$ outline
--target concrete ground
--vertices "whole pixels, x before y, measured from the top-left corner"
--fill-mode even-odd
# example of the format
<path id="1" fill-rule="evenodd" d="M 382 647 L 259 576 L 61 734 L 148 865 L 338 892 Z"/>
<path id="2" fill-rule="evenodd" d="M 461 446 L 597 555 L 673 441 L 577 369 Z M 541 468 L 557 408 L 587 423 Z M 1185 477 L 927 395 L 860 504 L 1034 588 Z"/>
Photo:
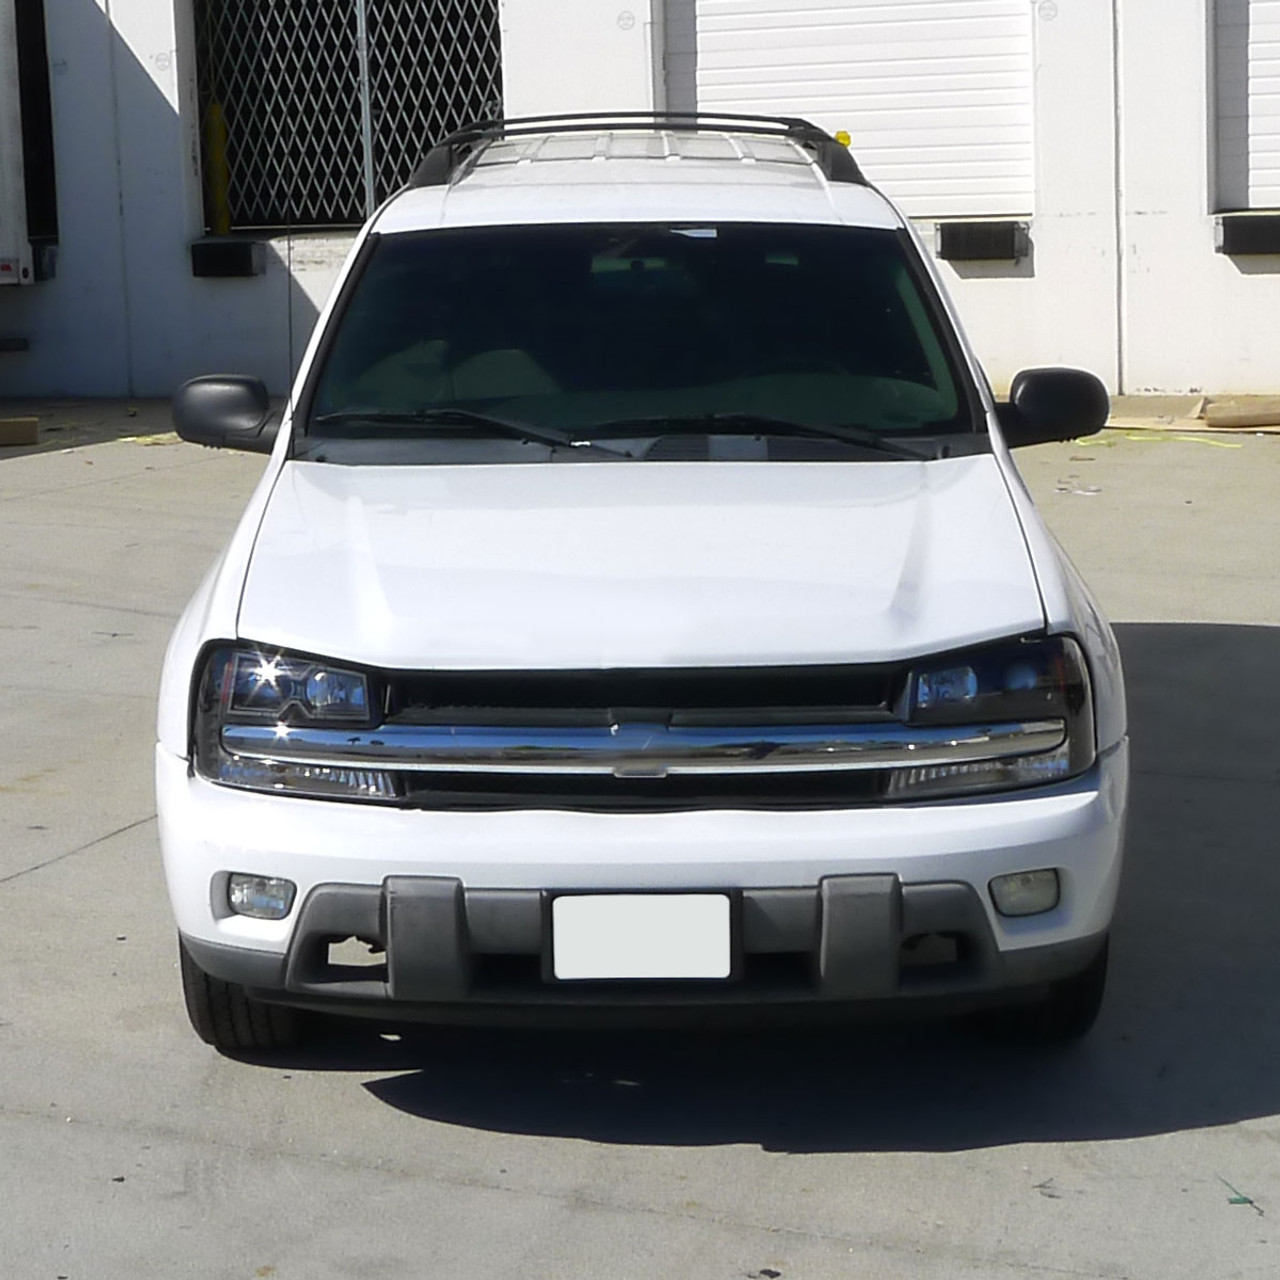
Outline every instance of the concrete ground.
<path id="1" fill-rule="evenodd" d="M 1280 807 L 1280 436 L 1181 434 L 1171 422 L 1023 451 L 1018 461 L 1047 518 L 1117 623 L 1128 664 L 1135 769 L 1130 847 L 1105 1010 L 1092 1036 L 1066 1053 L 1043 1055 L 993 1048 L 953 1025 L 888 1025 L 831 1033 L 676 1036 L 429 1032 L 388 1039 L 363 1026 L 290 1058 L 257 1065 L 220 1058 L 186 1025 L 157 850 L 150 772 L 156 678 L 170 625 L 234 522 L 263 462 L 174 442 L 160 404 L 41 404 L 42 444 L 0 451 L 0 1144 L 0 1272 L 7 1280 L 489 1278 L 723 1278 L 1270 1277 L 1280 1273 L 1280 948 L 1277 944 Z"/>

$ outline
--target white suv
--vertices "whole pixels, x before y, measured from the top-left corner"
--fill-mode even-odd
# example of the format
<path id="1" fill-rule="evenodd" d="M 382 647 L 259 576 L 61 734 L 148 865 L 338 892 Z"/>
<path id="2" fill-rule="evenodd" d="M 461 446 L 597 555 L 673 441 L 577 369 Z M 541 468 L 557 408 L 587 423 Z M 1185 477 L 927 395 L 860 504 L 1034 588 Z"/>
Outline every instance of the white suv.
<path id="1" fill-rule="evenodd" d="M 633 1018 L 910 1007 L 985 1011 L 1007 1030 L 1050 1040 L 1082 1035 L 1098 1013 L 1122 853 L 1128 767 L 1122 672 L 1112 632 L 1032 506 L 1007 447 L 1096 431 L 1109 408 L 1101 383 L 1076 369 L 1030 370 L 997 405 L 911 225 L 861 174 L 848 150 L 804 120 L 628 115 L 483 122 L 445 140 L 363 229 L 312 339 L 281 422 L 255 379 L 218 376 L 186 384 L 173 411 L 185 439 L 272 454 L 238 529 L 178 623 L 164 666 L 156 759 L 160 832 L 192 1024 L 225 1052 L 291 1043 L 308 1008 L 398 1020 Z"/>

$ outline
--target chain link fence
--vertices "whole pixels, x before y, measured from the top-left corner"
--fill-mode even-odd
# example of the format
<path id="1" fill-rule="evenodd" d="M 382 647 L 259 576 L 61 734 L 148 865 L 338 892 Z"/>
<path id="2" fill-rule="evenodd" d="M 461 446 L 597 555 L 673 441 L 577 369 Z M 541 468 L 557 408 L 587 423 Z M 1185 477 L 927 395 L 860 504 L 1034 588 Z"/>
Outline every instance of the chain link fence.
<path id="1" fill-rule="evenodd" d="M 359 225 L 382 199 L 403 184 L 431 144 L 466 121 L 501 112 L 502 92 L 497 0 L 330 0 L 195 0 L 197 73 L 202 124 L 207 226 L 217 234 L 236 229 Z"/>

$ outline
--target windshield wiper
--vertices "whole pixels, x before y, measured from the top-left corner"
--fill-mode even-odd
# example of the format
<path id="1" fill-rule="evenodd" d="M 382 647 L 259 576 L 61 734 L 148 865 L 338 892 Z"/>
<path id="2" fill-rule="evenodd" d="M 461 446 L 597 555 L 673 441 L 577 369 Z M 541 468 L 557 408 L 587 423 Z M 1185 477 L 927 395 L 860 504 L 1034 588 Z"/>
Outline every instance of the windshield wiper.
<path id="1" fill-rule="evenodd" d="M 649 417 L 617 419 L 596 424 L 581 433 L 595 438 L 596 431 L 620 432 L 636 428 L 692 428 L 708 434 L 746 434 L 832 440 L 910 460 L 924 460 L 928 455 L 904 442 L 889 438 L 871 429 L 853 425 L 828 425 L 818 426 L 770 416 L 736 412 L 692 415 L 660 415 Z"/>
<path id="2" fill-rule="evenodd" d="M 596 441 L 577 437 L 557 430 L 459 408 L 443 407 L 409 412 L 392 412 L 377 410 L 350 410 L 319 415 L 311 421 L 319 427 L 340 427 L 358 424 L 395 427 L 397 435 L 405 434 L 402 428 L 418 426 L 429 427 L 456 425 L 474 427 L 512 438 L 540 443 L 553 448 L 569 448 L 601 452 L 620 457 L 632 457 L 629 451 L 611 448 Z"/>

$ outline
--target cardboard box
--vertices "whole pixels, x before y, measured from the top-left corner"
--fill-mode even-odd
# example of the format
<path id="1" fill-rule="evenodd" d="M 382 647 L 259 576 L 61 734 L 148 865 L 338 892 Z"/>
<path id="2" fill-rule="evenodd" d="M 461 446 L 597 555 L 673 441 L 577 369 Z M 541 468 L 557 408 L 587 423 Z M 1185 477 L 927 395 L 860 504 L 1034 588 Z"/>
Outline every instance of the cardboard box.
<path id="1" fill-rule="evenodd" d="M 18 418 L 0 418 L 0 446 L 12 446 L 38 444 L 39 440 L 37 417 L 20 417 Z"/>

